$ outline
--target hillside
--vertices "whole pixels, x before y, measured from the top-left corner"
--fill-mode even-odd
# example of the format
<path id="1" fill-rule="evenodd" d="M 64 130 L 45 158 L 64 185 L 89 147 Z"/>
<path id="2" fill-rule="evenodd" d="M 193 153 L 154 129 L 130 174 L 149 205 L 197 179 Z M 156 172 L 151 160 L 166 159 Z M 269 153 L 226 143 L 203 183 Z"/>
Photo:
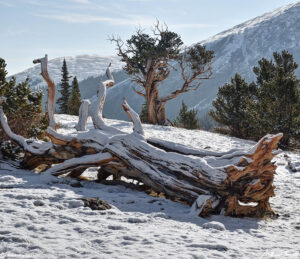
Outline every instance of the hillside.
<path id="1" fill-rule="evenodd" d="M 199 43 L 206 45 L 208 49 L 214 50 L 215 56 L 213 63 L 213 78 L 207 81 L 195 92 L 186 93 L 167 103 L 167 115 L 170 119 L 174 119 L 178 113 L 183 99 L 189 107 L 194 107 L 198 109 L 200 118 L 207 113 L 211 106 L 211 102 L 215 97 L 219 87 L 230 80 L 235 73 L 239 73 L 249 81 L 254 80 L 254 75 L 252 69 L 262 57 L 271 58 L 274 51 L 280 51 L 285 49 L 293 54 L 296 62 L 300 65 L 300 2 L 298 3 L 286 6 L 243 23 Z M 127 98 L 129 103 L 139 112 L 143 99 L 129 90 L 131 83 L 128 81 L 124 81 L 111 89 L 108 95 L 105 107 L 104 112 L 114 118 L 120 118 L 125 119 L 125 116 L 119 113 L 119 107 L 115 108 L 115 103 L 120 103 L 124 95 Z M 181 86 L 181 81 L 180 74 L 173 72 L 167 80 L 161 84 L 162 94 L 171 90 Z M 297 76 L 300 77 L 300 67 L 297 71 Z"/>
<path id="2" fill-rule="evenodd" d="M 190 214 L 190 208 L 186 205 L 128 189 L 123 186 L 107 186 L 98 183 L 61 178 L 43 174 L 38 175 L 33 172 L 14 168 L 0 159 L 0 258 L 123 258 L 253 258 L 258 255 L 263 258 L 300 258 L 299 244 L 300 212 L 299 182 L 300 178 L 299 168 L 300 158 L 299 154 L 283 152 L 274 159 L 278 167 L 274 184 L 276 197 L 271 199 L 271 206 L 279 215 L 278 219 L 231 218 L 219 215 L 203 219 Z M 176 128 L 144 125 L 146 135 L 189 145 L 195 148 L 204 148 L 215 151 L 225 151 L 235 147 L 247 149 L 255 143 L 199 130 L 192 131 Z M 112 205 L 112 209 L 103 211 L 93 211 L 85 206 L 80 198 L 97 197 L 106 201 Z M 62 126 L 58 132 L 72 132 L 77 121 L 77 116 L 57 115 L 56 119 Z M 132 131 L 131 123 L 114 120 L 106 120 L 106 123 L 126 132 Z M 92 178 L 96 171 L 90 170 L 85 175 Z M 295 167 L 294 173 L 289 169 L 288 162 Z M 93 127 L 90 120 L 88 126 Z"/>
<path id="3" fill-rule="evenodd" d="M 177 115 L 180 108 L 181 101 L 184 100 L 187 105 L 198 109 L 200 117 L 204 116 L 211 107 L 211 102 L 215 97 L 219 87 L 230 80 L 235 73 L 239 73 L 249 81 L 254 80 L 254 75 L 252 69 L 262 57 L 271 58 L 274 51 L 280 51 L 285 49 L 293 54 L 297 63 L 300 64 L 300 2 L 277 9 L 229 29 L 199 43 L 206 45 L 208 49 L 214 50 L 215 54 L 213 65 L 213 78 L 207 81 L 195 92 L 186 93 L 167 103 L 167 115 L 169 119 L 174 119 Z M 127 75 L 121 70 L 122 64 L 117 57 L 108 57 L 94 56 L 83 55 L 85 56 L 66 57 L 67 62 L 70 74 L 75 75 L 79 78 L 81 91 L 84 98 L 90 98 L 97 92 L 97 84 L 102 77 L 108 63 L 112 61 L 112 66 L 117 84 L 112 88 L 108 90 L 107 102 L 104 107 L 104 113 L 107 117 L 119 119 L 127 119 L 116 104 L 121 104 L 124 95 L 132 107 L 139 112 L 144 101 L 141 97 L 134 93 L 131 88 L 134 84 L 129 80 Z M 33 88 L 39 88 L 45 85 L 40 75 L 39 67 L 36 66 L 16 75 L 18 80 L 23 80 L 28 74 L 31 79 L 31 84 Z M 173 71 L 169 77 L 161 86 L 161 94 L 167 93 L 181 86 L 181 79 L 179 74 Z M 62 57 L 49 61 L 49 70 L 56 82 L 60 81 L 60 70 L 62 62 Z M 300 67 L 297 71 L 298 78 L 300 76 Z"/>
<path id="4" fill-rule="evenodd" d="M 107 66 L 110 63 L 112 63 L 112 71 L 118 71 L 122 69 L 122 64 L 117 56 L 111 56 L 89 55 L 80 55 L 76 56 L 61 57 L 49 60 L 48 65 L 48 70 L 57 86 L 61 79 L 61 69 L 64 57 L 67 63 L 68 69 L 70 76 L 76 76 L 79 82 L 90 77 L 95 77 L 104 74 Z M 40 65 L 36 65 L 22 72 L 18 73 L 14 75 L 18 82 L 25 80 L 28 75 L 30 79 L 30 84 L 33 89 L 42 89 L 46 87 L 46 83 L 44 82 L 40 74 Z"/>

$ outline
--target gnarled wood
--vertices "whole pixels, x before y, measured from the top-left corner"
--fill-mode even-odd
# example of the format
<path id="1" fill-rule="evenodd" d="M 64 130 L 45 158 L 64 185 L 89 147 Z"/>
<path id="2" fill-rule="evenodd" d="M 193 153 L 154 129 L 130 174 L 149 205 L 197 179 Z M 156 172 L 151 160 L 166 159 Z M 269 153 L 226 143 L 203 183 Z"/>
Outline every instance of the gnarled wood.
<path id="1" fill-rule="evenodd" d="M 62 134 L 49 127 L 47 133 L 51 140 L 51 143 L 26 139 L 11 132 L 4 114 L 0 107 L 0 122 L 6 134 L 26 151 L 23 166 L 32 169 L 47 164 L 49 168 L 44 172 L 58 176 L 63 175 L 78 177 L 89 167 L 100 167 L 98 174 L 99 181 L 106 183 L 108 176 L 113 175 L 114 182 L 119 181 L 124 177 L 143 183 L 143 190 L 150 189 L 154 192 L 161 194 L 174 200 L 179 200 L 188 204 L 192 205 L 192 212 L 197 215 L 204 216 L 217 213 L 233 216 L 261 216 L 273 214 L 268 199 L 274 195 L 273 181 L 276 167 L 272 160 L 276 154 L 275 150 L 282 134 L 265 136 L 252 148 L 248 150 L 233 150 L 226 152 L 214 152 L 203 149 L 197 150 L 183 145 L 156 139 L 145 139 L 144 132 L 139 117 L 124 100 L 122 107 L 133 123 L 133 133 L 128 134 L 110 126 L 107 126 L 102 118 L 102 109 L 105 98 L 106 84 L 101 82 L 98 93 L 98 109 L 92 118 L 96 128 L 85 131 L 78 131 L 71 134 Z"/>

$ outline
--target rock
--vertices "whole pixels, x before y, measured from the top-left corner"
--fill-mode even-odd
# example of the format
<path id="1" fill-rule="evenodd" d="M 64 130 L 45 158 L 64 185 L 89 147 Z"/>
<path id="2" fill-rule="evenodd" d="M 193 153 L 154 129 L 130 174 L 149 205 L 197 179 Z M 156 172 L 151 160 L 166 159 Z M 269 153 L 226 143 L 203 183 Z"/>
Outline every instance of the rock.
<path id="1" fill-rule="evenodd" d="M 111 206 L 105 201 L 98 198 L 82 198 L 81 200 L 84 202 L 84 206 L 87 207 L 91 208 L 93 210 L 104 210 L 111 209 Z"/>
<path id="2" fill-rule="evenodd" d="M 226 230 L 225 226 L 222 223 L 214 221 L 209 222 L 205 223 L 201 226 L 205 229 L 214 229 L 222 231 Z"/>
<path id="3" fill-rule="evenodd" d="M 36 206 L 43 206 L 46 204 L 42 201 L 40 200 L 36 200 L 32 203 Z"/>
<path id="4" fill-rule="evenodd" d="M 75 188 L 80 188 L 84 186 L 79 182 L 74 182 L 69 185 Z"/>

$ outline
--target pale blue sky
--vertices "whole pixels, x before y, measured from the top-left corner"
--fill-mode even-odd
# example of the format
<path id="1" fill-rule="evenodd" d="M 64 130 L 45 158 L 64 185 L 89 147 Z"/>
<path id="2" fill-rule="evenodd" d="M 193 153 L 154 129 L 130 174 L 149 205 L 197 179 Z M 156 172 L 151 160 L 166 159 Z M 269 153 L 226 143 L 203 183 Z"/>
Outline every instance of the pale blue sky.
<path id="1" fill-rule="evenodd" d="M 125 40 L 132 34 L 138 26 L 149 28 L 155 22 L 156 18 L 164 22 L 173 30 L 182 35 L 183 42 L 187 45 L 197 42 L 247 20 L 287 4 L 298 2 L 294 0 L 0 0 L 0 33 L 1 37 L 0 44 L 0 56 L 6 60 L 9 74 L 13 74 L 32 66 L 32 60 L 47 53 L 50 59 L 62 56 L 67 56 L 83 54 L 115 55 L 115 47 L 107 40 L 109 35 L 113 34 L 118 35 Z"/>

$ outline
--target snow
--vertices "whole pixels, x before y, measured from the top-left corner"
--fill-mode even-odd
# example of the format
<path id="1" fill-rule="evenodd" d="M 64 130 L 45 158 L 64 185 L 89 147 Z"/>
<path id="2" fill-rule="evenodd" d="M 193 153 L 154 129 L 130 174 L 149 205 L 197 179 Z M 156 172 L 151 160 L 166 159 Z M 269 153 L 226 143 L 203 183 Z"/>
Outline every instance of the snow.
<path id="1" fill-rule="evenodd" d="M 210 222 L 204 223 L 202 226 L 203 228 L 208 229 L 214 229 L 222 231 L 226 230 L 225 226 L 223 226 L 225 225 L 221 223 L 216 221 L 212 221 Z"/>
<path id="2" fill-rule="evenodd" d="M 61 57 L 49 60 L 48 67 L 49 74 L 56 84 L 60 83 L 61 77 L 61 69 L 63 62 L 64 57 L 67 63 L 69 74 L 72 76 L 76 76 L 79 82 L 89 77 L 95 77 L 106 73 L 107 66 L 111 63 L 112 71 L 117 71 L 121 70 L 124 64 L 121 62 L 119 57 L 115 56 L 88 55 L 87 55 L 80 55 L 74 56 Z M 30 82 L 31 86 L 35 89 L 40 89 L 45 87 L 45 83 L 42 78 L 40 74 L 40 65 L 35 66 L 14 75 L 18 82 L 24 81 L 28 75 L 30 78 Z"/>
<path id="3" fill-rule="evenodd" d="M 299 168 L 300 154 L 289 152 L 283 152 L 274 159 L 278 167 L 275 179 L 276 197 L 271 199 L 271 206 L 279 215 L 279 219 L 266 219 L 234 218 L 218 215 L 203 219 L 190 214 L 190 207 L 166 199 L 150 196 L 144 193 L 127 189 L 123 186 L 108 186 L 87 181 L 78 181 L 73 179 L 57 178 L 47 174 L 36 174 L 32 172 L 15 168 L 4 162 L 0 164 L 0 258 L 167 258 L 255 258 L 300 258 L 300 191 L 300 172 Z M 143 125 L 146 137 L 168 140 L 187 145 L 194 149 L 205 148 L 212 151 L 225 152 L 232 148 L 248 150 L 255 143 L 230 137 L 198 130 L 192 131 L 177 128 Z M 102 211 L 94 211 L 85 206 L 81 198 L 97 197 L 109 203 L 113 209 Z M 62 127 L 58 132 L 63 133 L 73 132 L 78 119 L 76 116 L 56 115 L 56 119 Z M 104 119 L 107 124 L 125 132 L 132 132 L 132 124 L 128 122 Z M 295 165 L 295 171 L 290 170 L 289 164 Z M 89 117 L 88 128 L 93 126 Z"/>

